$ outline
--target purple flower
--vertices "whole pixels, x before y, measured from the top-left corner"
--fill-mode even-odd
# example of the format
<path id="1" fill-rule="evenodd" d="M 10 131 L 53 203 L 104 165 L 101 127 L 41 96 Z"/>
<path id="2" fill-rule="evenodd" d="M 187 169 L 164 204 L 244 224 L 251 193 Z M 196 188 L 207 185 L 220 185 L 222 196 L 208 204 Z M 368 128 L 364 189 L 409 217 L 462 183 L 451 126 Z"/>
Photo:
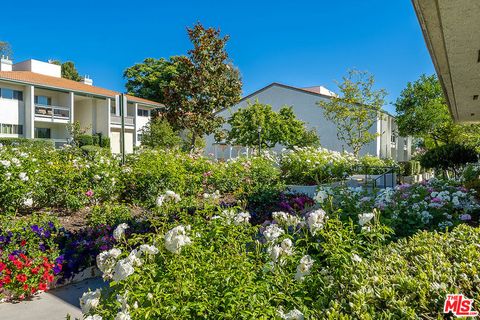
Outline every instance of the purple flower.
<path id="1" fill-rule="evenodd" d="M 436 203 L 441 203 L 442 201 L 440 198 L 436 197 L 435 197 L 431 199 L 431 202 Z"/>
<path id="2" fill-rule="evenodd" d="M 465 221 L 470 221 L 472 218 L 470 214 L 465 213 L 465 214 L 460 215 L 459 218 L 460 220 Z"/>

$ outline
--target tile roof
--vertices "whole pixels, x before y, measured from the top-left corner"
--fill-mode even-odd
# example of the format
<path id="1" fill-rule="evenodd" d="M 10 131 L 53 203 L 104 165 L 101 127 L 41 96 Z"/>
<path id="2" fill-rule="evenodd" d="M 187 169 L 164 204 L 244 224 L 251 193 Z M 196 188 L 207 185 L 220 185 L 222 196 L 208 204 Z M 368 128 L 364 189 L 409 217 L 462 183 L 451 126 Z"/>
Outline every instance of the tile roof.
<path id="1" fill-rule="evenodd" d="M 62 89 L 82 93 L 95 95 L 113 98 L 116 95 L 121 93 L 115 91 L 89 85 L 71 80 L 49 76 L 28 71 L 0 71 L 0 80 L 8 80 L 22 83 L 36 85 L 49 88 Z M 128 101 L 146 104 L 152 106 L 162 106 L 162 104 L 142 98 L 127 95 Z"/>

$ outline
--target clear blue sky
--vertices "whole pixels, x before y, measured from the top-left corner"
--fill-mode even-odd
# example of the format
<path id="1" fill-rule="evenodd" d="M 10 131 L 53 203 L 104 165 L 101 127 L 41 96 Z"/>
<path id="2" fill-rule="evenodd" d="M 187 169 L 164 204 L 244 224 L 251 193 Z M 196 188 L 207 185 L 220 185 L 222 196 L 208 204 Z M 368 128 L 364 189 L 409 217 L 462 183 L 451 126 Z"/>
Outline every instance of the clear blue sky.
<path id="1" fill-rule="evenodd" d="M 4 8 L 10 10 L 10 14 L 2 14 L 0 33 L 0 39 L 10 42 L 14 50 L 15 62 L 31 58 L 42 60 L 54 59 L 74 61 L 81 74 L 87 74 L 94 79 L 94 85 L 124 91 L 123 70 L 147 57 L 167 57 L 184 53 L 191 47 L 184 28 L 199 21 L 208 26 L 220 27 L 222 32 L 232 36 L 227 48 L 234 63 L 242 73 L 245 95 L 272 82 L 278 82 L 298 87 L 320 85 L 336 90 L 335 80 L 340 80 L 349 68 L 371 71 L 376 77 L 378 85 L 389 92 L 388 103 L 393 102 L 407 82 L 417 79 L 420 74 L 434 72 L 411 2 L 407 0 L 399 1 L 370 0 L 366 1 L 258 1 L 147 1 L 143 0 L 129 1 L 86 1 L 70 2 L 54 0 L 50 1 L 26 1 Z M 392 111 L 393 107 L 387 105 L 385 109 Z"/>

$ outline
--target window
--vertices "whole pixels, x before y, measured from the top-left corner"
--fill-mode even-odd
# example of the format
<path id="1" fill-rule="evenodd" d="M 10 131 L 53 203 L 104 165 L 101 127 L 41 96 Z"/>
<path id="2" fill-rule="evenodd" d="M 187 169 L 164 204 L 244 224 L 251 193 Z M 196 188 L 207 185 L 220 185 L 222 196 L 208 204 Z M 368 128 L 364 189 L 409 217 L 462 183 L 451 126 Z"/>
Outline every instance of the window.
<path id="1" fill-rule="evenodd" d="M 142 142 L 143 135 L 141 134 L 137 134 L 137 140 L 138 142 Z"/>
<path id="2" fill-rule="evenodd" d="M 392 132 L 391 138 L 391 142 L 394 143 L 396 142 L 396 135 L 393 133 Z"/>
<path id="3" fill-rule="evenodd" d="M 11 124 L 0 124 L 1 129 L 0 132 L 3 134 L 23 134 L 23 125 Z"/>
<path id="4" fill-rule="evenodd" d="M 43 96 L 35 96 L 34 100 L 35 104 L 42 105 L 46 105 L 50 106 L 52 105 L 52 101 L 51 97 Z"/>
<path id="5" fill-rule="evenodd" d="M 149 117 L 149 110 L 145 109 L 137 109 L 137 115 L 143 117 Z"/>
<path id="6" fill-rule="evenodd" d="M 35 128 L 35 138 L 51 139 L 51 129 L 49 128 Z"/>
<path id="7" fill-rule="evenodd" d="M 23 101 L 23 92 L 21 91 L 4 88 L 0 88 L 0 97 L 4 99 L 11 99 L 16 100 Z"/>

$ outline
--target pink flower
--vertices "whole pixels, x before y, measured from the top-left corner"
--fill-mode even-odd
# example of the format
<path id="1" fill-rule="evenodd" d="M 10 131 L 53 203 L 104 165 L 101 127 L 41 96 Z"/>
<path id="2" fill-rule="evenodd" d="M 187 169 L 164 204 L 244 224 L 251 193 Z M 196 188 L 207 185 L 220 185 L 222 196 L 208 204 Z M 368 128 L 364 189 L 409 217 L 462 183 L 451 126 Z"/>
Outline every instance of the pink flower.
<path id="1" fill-rule="evenodd" d="M 431 199 L 431 202 L 436 203 L 441 203 L 442 201 L 440 198 L 436 197 L 435 197 Z"/>
<path id="2" fill-rule="evenodd" d="M 89 189 L 91 190 L 89 190 L 84 194 L 88 197 L 92 197 L 94 193 L 93 190 Z"/>

